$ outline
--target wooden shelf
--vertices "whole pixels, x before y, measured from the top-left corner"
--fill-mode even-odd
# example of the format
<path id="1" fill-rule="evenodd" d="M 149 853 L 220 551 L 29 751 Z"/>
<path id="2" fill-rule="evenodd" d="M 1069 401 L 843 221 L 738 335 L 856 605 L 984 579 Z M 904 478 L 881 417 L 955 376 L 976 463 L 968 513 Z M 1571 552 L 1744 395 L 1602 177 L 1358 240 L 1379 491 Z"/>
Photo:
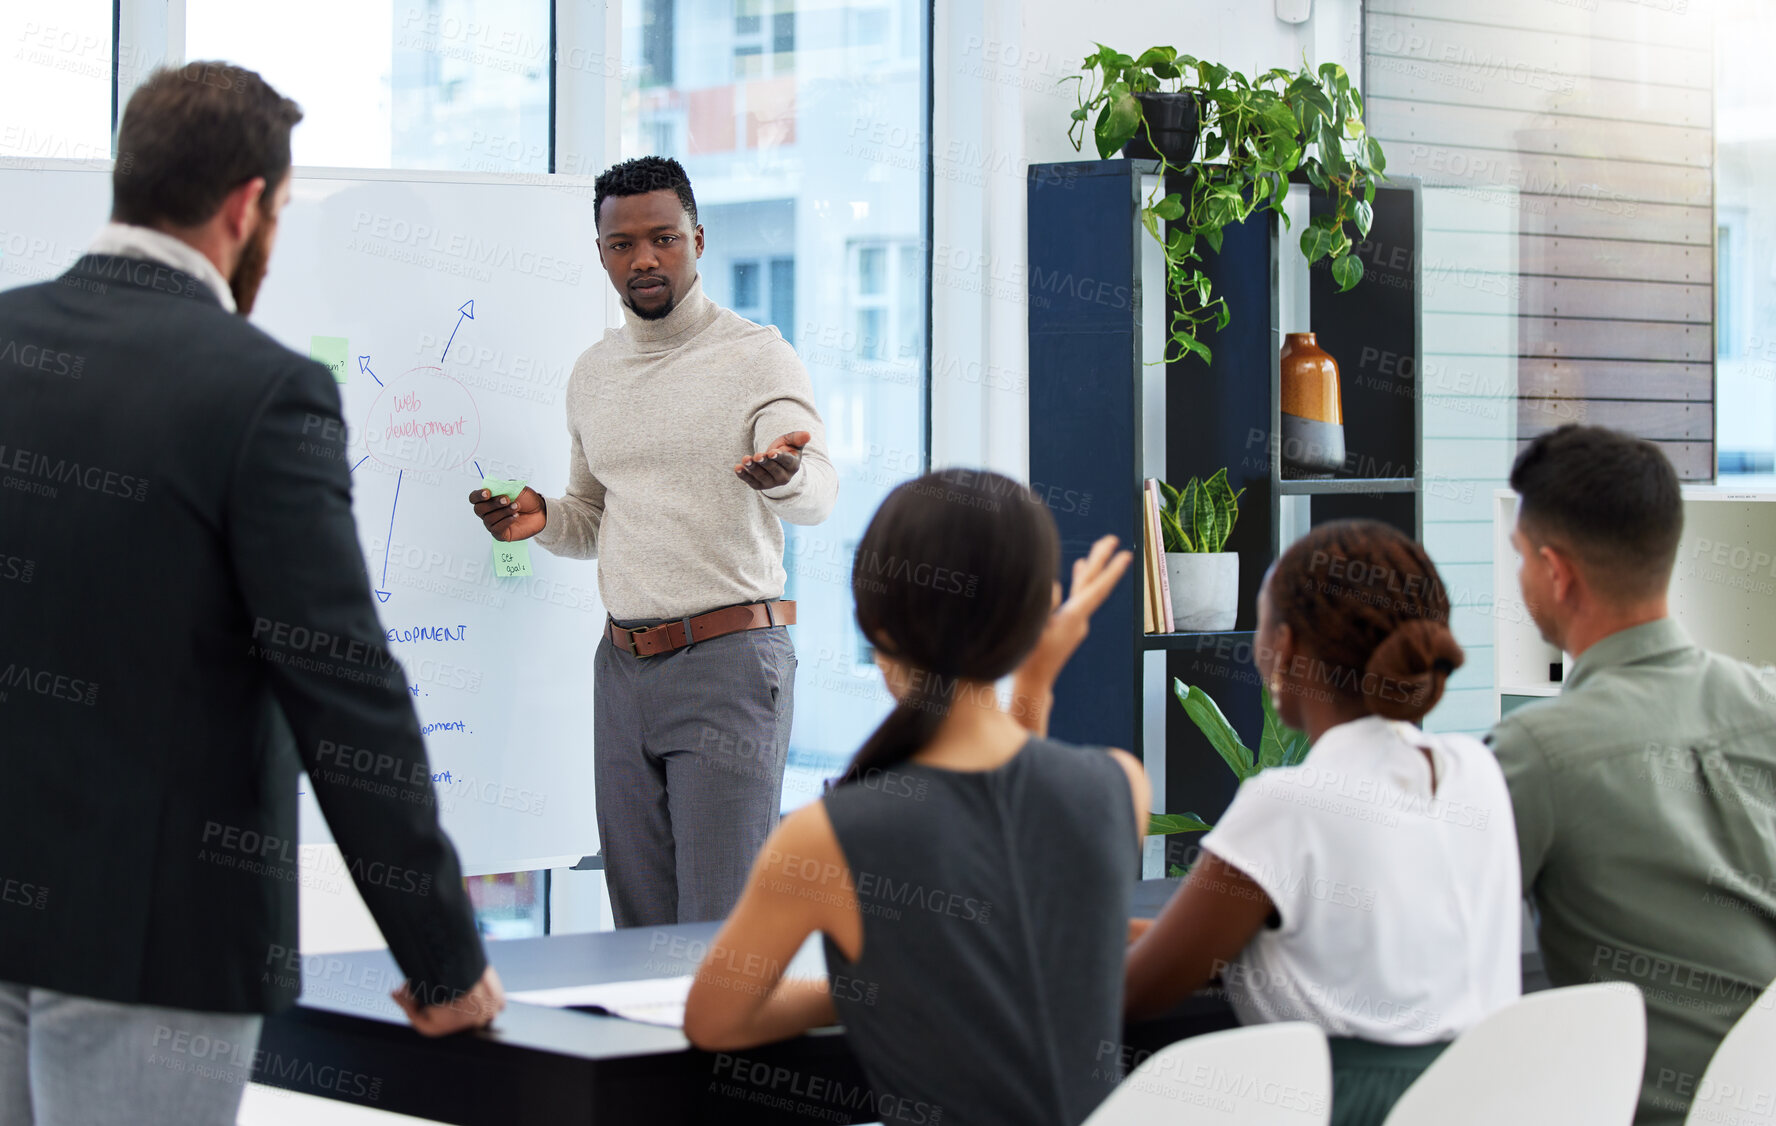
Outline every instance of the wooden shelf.
<path id="1" fill-rule="evenodd" d="M 1283 479 L 1278 482 L 1278 490 L 1281 495 L 1326 495 L 1349 494 L 1412 493 L 1417 486 L 1416 479 L 1411 477 L 1398 478 L 1341 478 L 1319 479 Z"/>

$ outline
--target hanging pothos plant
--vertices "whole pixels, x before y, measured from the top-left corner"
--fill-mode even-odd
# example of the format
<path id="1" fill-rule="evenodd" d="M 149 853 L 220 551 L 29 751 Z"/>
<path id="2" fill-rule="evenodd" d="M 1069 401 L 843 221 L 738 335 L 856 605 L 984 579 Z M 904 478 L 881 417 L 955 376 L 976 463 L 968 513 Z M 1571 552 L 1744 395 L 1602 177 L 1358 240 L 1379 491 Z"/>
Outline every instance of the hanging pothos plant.
<path id="1" fill-rule="evenodd" d="M 1101 45 L 1080 66 L 1087 73 L 1062 80 L 1079 82 L 1079 107 L 1072 112 L 1068 139 L 1081 150 L 1088 121 L 1101 158 L 1110 158 L 1132 140 L 1152 144 L 1182 190 L 1163 195 L 1166 178 L 1140 211 L 1143 225 L 1165 250 L 1168 288 L 1173 307 L 1165 363 L 1193 353 L 1209 361 L 1212 350 L 1199 338 L 1206 323 L 1225 328 L 1230 316 L 1224 297 L 1215 295 L 1201 267 L 1200 244 L 1219 252 L 1224 227 L 1242 222 L 1258 208 L 1270 208 L 1290 223 L 1283 206 L 1292 173 L 1298 172 L 1334 202 L 1330 212 L 1313 218 L 1298 240 L 1310 265 L 1326 257 L 1340 293 L 1357 285 L 1363 274 L 1362 259 L 1351 252 L 1369 232 L 1377 181 L 1384 179 L 1385 160 L 1381 145 L 1363 128 L 1363 100 L 1340 65 L 1330 63 L 1293 73 L 1276 67 L 1251 80 L 1237 71 L 1179 53 L 1172 47 L 1153 47 L 1134 58 Z M 1163 143 L 1156 144 L 1143 109 L 1169 96 L 1190 98 L 1199 113 L 1200 154 L 1167 155 Z"/>

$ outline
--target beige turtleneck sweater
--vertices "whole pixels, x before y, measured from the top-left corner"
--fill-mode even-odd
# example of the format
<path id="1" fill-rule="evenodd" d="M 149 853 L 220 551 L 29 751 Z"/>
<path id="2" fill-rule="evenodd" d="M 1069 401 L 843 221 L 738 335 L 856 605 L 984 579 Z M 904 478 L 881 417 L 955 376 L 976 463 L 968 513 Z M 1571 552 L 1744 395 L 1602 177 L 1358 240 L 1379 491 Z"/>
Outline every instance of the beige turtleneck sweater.
<path id="1" fill-rule="evenodd" d="M 666 318 L 646 321 L 624 307 L 625 325 L 610 330 L 578 358 L 567 389 L 566 411 L 572 446 L 567 489 L 561 497 L 546 497 L 546 525 L 535 542 L 557 556 L 599 559 L 598 583 L 607 611 L 617 619 L 677 617 L 737 603 L 782 597 L 786 575 L 782 521 L 813 526 L 831 514 L 838 487 L 806 369 L 776 328 L 752 323 L 705 297 L 699 277 Z M 799 429 L 812 433 L 792 481 L 773 490 L 755 491 L 732 471 L 745 455 L 765 451 L 776 438 Z"/>

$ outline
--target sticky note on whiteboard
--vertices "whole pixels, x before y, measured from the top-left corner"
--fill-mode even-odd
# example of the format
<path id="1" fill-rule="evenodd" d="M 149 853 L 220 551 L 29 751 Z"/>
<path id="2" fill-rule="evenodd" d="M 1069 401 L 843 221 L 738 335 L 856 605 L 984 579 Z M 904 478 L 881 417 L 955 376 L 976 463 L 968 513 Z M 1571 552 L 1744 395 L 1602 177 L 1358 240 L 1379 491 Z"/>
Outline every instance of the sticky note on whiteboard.
<path id="1" fill-rule="evenodd" d="M 348 338 L 318 336 L 311 336 L 310 358 L 328 367 L 337 383 L 344 384 L 348 379 L 347 358 L 349 351 Z"/>
<path id="2" fill-rule="evenodd" d="M 521 540 L 508 543 L 495 540 L 493 549 L 495 574 L 497 578 L 513 578 L 531 575 L 528 541 Z"/>
<path id="3" fill-rule="evenodd" d="M 497 578 L 512 578 L 528 576 L 531 572 L 528 541 L 521 540 L 508 543 L 496 540 L 493 545 L 494 573 Z M 482 485 L 490 491 L 492 497 L 506 496 L 514 499 L 525 487 L 525 482 L 492 478 L 485 478 Z"/>

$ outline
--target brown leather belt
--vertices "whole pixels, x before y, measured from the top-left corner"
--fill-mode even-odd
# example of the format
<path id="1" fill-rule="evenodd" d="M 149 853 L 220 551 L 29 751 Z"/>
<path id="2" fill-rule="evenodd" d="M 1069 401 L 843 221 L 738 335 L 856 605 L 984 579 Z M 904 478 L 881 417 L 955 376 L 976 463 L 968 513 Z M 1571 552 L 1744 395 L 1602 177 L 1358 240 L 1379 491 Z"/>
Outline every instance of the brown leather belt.
<path id="1" fill-rule="evenodd" d="M 631 629 L 619 626 L 607 617 L 607 634 L 615 646 L 638 657 L 647 657 L 679 649 L 695 641 L 699 642 L 741 631 L 796 623 L 795 601 L 775 601 L 734 605 L 650 627 Z"/>

